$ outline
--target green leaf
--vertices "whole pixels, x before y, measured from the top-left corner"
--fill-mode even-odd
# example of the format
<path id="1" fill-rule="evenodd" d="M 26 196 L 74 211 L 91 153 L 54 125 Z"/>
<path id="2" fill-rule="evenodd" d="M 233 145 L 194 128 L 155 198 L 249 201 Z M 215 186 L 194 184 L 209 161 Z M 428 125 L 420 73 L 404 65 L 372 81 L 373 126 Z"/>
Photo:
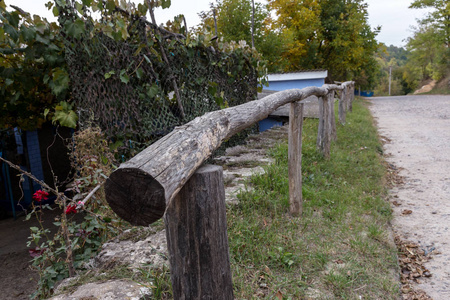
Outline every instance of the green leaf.
<path id="1" fill-rule="evenodd" d="M 53 15 L 56 17 L 60 16 L 59 15 L 59 11 L 57 7 L 58 6 L 54 6 L 52 10 Z"/>
<path id="2" fill-rule="evenodd" d="M 5 17 L 8 21 L 13 27 L 17 28 L 19 23 L 20 19 L 19 13 L 17 11 L 13 11 L 15 12 L 7 13 L 4 15 Z"/>
<path id="3" fill-rule="evenodd" d="M 105 73 L 104 77 L 105 79 L 109 79 L 111 76 L 115 74 L 115 71 L 109 71 L 111 72 Z"/>
<path id="4" fill-rule="evenodd" d="M 77 19 L 77 20 L 73 22 L 69 22 L 65 24 L 65 28 L 68 34 L 73 37 L 78 38 L 85 32 L 85 26 L 84 22 L 80 19 Z"/>
<path id="5" fill-rule="evenodd" d="M 75 2 L 75 7 L 77 11 L 81 14 L 83 14 L 83 5 L 81 3 Z"/>
<path id="6" fill-rule="evenodd" d="M 84 5 L 89 7 L 90 5 L 91 7 L 92 0 L 82 0 L 82 2 Z"/>
<path id="7" fill-rule="evenodd" d="M 136 71 L 136 75 L 138 79 L 141 79 L 144 74 L 144 72 L 142 68 L 138 68 Z"/>
<path id="8" fill-rule="evenodd" d="M 164 9 L 169 8 L 171 5 L 171 0 L 162 0 L 161 3 L 161 7 Z"/>
<path id="9" fill-rule="evenodd" d="M 110 11 L 114 10 L 116 6 L 115 5 L 114 1 L 112 0 L 108 0 L 106 4 L 106 9 Z"/>
<path id="10" fill-rule="evenodd" d="M 145 55 L 144 54 L 144 58 L 147 62 L 147 63 L 151 64 L 151 60 Z"/>
<path id="11" fill-rule="evenodd" d="M 53 118 L 53 123 L 59 122 L 58 123 L 62 126 L 63 126 L 75 129 L 77 125 L 78 117 L 74 111 L 72 110 L 67 111 L 63 110 L 57 110 Z"/>
<path id="12" fill-rule="evenodd" d="M 65 0 L 55 0 L 56 4 L 61 5 L 59 6 L 66 7 L 67 5 L 67 4 Z"/>
<path id="13" fill-rule="evenodd" d="M 20 31 L 22 36 L 25 42 L 26 41 L 31 41 L 36 38 L 36 32 L 35 28 L 30 27 L 26 27 L 26 26 L 22 24 L 20 28 L 21 29 Z"/>
<path id="14" fill-rule="evenodd" d="M 153 84 L 149 89 L 148 87 L 147 93 L 150 98 L 154 98 L 159 92 L 159 88 L 154 82 Z"/>
<path id="15" fill-rule="evenodd" d="M 8 24 L 3 24 L 3 28 L 5 32 L 5 33 L 9 34 L 12 40 L 16 42 L 18 41 L 19 37 L 18 31 L 15 28 Z"/>
<path id="16" fill-rule="evenodd" d="M 69 86 L 70 79 L 68 74 L 65 70 L 58 68 L 56 68 L 52 75 L 52 80 L 49 84 L 50 87 L 55 95 L 58 96 L 67 90 Z"/>
<path id="17" fill-rule="evenodd" d="M 129 77 L 126 73 L 126 70 L 121 70 L 120 75 L 120 79 L 123 83 L 127 84 L 129 81 Z"/>
<path id="18" fill-rule="evenodd" d="M 6 78 L 5 81 L 6 86 L 8 86 L 12 84 L 13 82 L 14 84 L 14 80 L 10 79 L 11 78 Z"/>
<path id="19" fill-rule="evenodd" d="M 144 16 L 147 14 L 148 9 L 147 5 L 139 3 L 138 6 L 138 10 L 141 15 Z"/>

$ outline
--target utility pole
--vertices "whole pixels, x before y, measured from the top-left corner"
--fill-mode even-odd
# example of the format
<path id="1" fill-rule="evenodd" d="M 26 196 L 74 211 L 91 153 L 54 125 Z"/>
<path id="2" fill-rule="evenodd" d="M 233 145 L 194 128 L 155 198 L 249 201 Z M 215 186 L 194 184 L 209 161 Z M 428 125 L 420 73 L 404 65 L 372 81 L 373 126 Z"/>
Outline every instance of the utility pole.
<path id="1" fill-rule="evenodd" d="M 392 66 L 390 66 L 389 69 L 389 96 L 391 96 L 391 75 L 392 71 L 391 73 L 392 69 Z"/>

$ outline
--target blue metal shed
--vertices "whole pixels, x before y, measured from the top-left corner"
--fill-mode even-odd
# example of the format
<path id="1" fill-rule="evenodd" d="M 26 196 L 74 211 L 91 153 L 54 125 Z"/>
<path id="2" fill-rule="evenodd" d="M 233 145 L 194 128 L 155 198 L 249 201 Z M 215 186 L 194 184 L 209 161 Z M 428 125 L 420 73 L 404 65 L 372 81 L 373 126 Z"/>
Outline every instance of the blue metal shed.
<path id="1" fill-rule="evenodd" d="M 325 79 L 328 74 L 327 70 L 309 70 L 307 71 L 301 71 L 285 73 L 280 73 L 268 74 L 268 80 L 269 86 L 264 88 L 263 92 L 261 96 L 265 93 L 269 93 L 275 91 L 280 91 L 297 88 L 300 89 L 310 86 L 315 86 L 320 87 L 325 83 Z M 259 122 L 259 126 L 260 132 L 267 130 L 275 126 L 283 126 L 283 121 L 279 114 L 276 116 L 272 115 L 265 119 Z"/>
<path id="2" fill-rule="evenodd" d="M 319 87 L 323 85 L 328 74 L 327 70 L 309 70 L 307 71 L 303 71 L 284 73 L 280 73 L 268 74 L 268 79 L 269 85 L 267 88 L 268 90 L 281 91 L 289 89 L 298 88 L 304 88 L 310 86 L 317 86 Z"/>

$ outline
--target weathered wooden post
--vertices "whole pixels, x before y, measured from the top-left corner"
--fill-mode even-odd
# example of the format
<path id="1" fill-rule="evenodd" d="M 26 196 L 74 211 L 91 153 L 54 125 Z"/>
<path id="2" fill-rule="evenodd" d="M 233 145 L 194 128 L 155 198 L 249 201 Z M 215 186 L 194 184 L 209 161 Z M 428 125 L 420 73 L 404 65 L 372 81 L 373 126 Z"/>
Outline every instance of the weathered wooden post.
<path id="1" fill-rule="evenodd" d="M 228 248 L 225 195 L 222 166 L 206 165 L 198 169 L 175 197 L 168 208 L 164 217 L 168 244 L 172 286 L 174 299 L 213 299 L 234 300 Z"/>
<path id="2" fill-rule="evenodd" d="M 330 154 L 330 149 L 331 137 L 330 130 L 331 132 L 330 117 L 330 110 L 329 99 L 327 95 L 319 97 L 319 121 L 317 141 L 317 147 L 326 158 L 328 158 Z"/>
<path id="3" fill-rule="evenodd" d="M 343 125 L 345 124 L 346 120 L 346 113 L 345 96 L 345 89 L 344 87 L 341 91 L 339 101 L 339 122 Z"/>
<path id="4" fill-rule="evenodd" d="M 355 99 L 355 82 L 352 82 L 351 85 L 351 110 L 352 112 L 353 102 Z"/>
<path id="5" fill-rule="evenodd" d="M 288 145 L 289 181 L 290 214 L 294 216 L 301 216 L 303 208 L 302 197 L 302 170 L 301 166 L 302 162 L 302 137 L 304 104 L 297 102 L 292 102 L 290 106 L 289 125 Z"/>
<path id="6" fill-rule="evenodd" d="M 329 110 L 330 114 L 329 113 L 330 123 L 330 137 L 332 141 L 336 141 L 337 139 L 337 135 L 336 122 L 334 106 L 335 101 L 335 92 L 334 90 L 330 90 L 326 97 L 328 97 L 329 106 Z"/>
<path id="7" fill-rule="evenodd" d="M 348 98 L 349 106 L 349 111 L 352 112 L 352 106 L 354 98 L 354 88 L 353 90 L 354 83 L 352 83 L 348 85 L 349 99 Z"/>

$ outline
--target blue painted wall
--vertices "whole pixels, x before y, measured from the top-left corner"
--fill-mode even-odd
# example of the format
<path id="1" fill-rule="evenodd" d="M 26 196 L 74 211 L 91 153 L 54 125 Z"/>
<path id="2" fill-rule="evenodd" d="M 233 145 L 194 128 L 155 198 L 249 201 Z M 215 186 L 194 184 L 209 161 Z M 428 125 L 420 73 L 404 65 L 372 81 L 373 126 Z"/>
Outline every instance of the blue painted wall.
<path id="1" fill-rule="evenodd" d="M 282 91 L 284 90 L 297 88 L 300 89 L 310 86 L 315 86 L 320 87 L 325 83 L 325 79 L 321 78 L 323 79 L 312 79 L 300 80 L 278 81 L 269 81 L 269 86 L 265 89 L 277 91 Z"/>
<path id="2" fill-rule="evenodd" d="M 41 155 L 37 130 L 32 131 L 27 131 L 26 134 L 28 153 L 29 157 L 30 169 L 31 173 L 38 179 L 44 181 L 44 172 L 43 174 Z M 34 190 L 41 189 L 41 186 L 37 183 L 33 181 L 33 186 Z"/>

